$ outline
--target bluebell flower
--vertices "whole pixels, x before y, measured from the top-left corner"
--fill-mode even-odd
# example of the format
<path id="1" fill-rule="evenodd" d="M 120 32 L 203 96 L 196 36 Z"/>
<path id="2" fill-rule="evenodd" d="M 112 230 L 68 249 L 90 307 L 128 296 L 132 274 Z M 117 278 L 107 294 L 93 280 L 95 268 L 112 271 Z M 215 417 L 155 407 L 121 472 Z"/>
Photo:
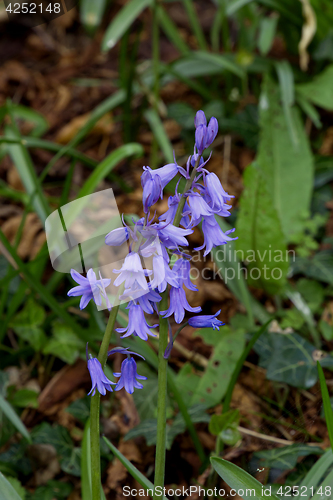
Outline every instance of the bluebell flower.
<path id="1" fill-rule="evenodd" d="M 211 202 L 210 205 L 214 210 L 218 211 L 222 210 L 226 202 L 227 201 L 233 198 L 233 196 L 230 196 L 223 188 L 220 181 L 215 173 L 211 172 L 204 176 L 204 181 L 206 189 L 206 192 Z"/>
<path id="2" fill-rule="evenodd" d="M 144 290 L 148 290 L 148 285 L 145 277 L 151 275 L 153 271 L 145 270 L 143 269 L 139 255 L 135 252 L 131 252 L 125 257 L 124 262 L 120 270 L 113 269 L 113 273 L 120 273 L 118 277 L 115 280 L 113 285 L 118 286 L 125 281 L 125 289 L 135 289 L 136 285 L 138 285 Z"/>
<path id="3" fill-rule="evenodd" d="M 86 278 L 82 276 L 76 271 L 72 268 L 70 272 L 74 281 L 76 281 L 79 285 L 69 290 L 67 294 L 69 296 L 78 296 L 82 295 L 80 302 L 80 308 L 81 310 L 85 308 L 91 299 L 95 300 L 96 305 L 101 306 L 102 304 L 102 297 L 105 293 L 105 288 L 110 285 L 112 279 L 107 279 L 97 280 L 95 272 L 91 269 L 88 270 Z"/>
<path id="4" fill-rule="evenodd" d="M 157 288 L 160 293 L 164 292 L 168 284 L 169 284 L 175 287 L 179 286 L 178 276 L 174 271 L 170 269 L 168 264 L 165 260 L 162 255 L 158 255 L 153 257 L 153 267 L 154 279 L 150 283 L 152 289 Z"/>
<path id="5" fill-rule="evenodd" d="M 129 308 L 129 317 L 128 326 L 125 328 L 117 328 L 116 331 L 120 333 L 124 333 L 121 338 L 127 337 L 131 335 L 138 336 L 143 340 L 148 340 L 148 335 L 155 336 L 150 330 L 151 329 L 157 327 L 158 325 L 149 326 L 146 321 L 143 310 L 142 310 L 141 306 L 133 303 Z"/>
<path id="6" fill-rule="evenodd" d="M 157 312 L 156 305 L 156 303 L 160 302 L 162 298 L 155 290 L 150 290 L 147 294 L 139 296 L 137 300 L 137 301 L 145 313 L 149 314 L 153 314 L 154 310 Z"/>
<path id="7" fill-rule="evenodd" d="M 210 146 L 213 142 L 214 141 L 218 131 L 218 123 L 216 118 L 214 117 L 212 117 L 209 122 L 208 126 L 207 127 L 206 142 L 205 146 L 206 148 Z"/>
<path id="8" fill-rule="evenodd" d="M 155 204 L 158 200 L 163 198 L 163 190 L 160 175 L 153 175 L 148 171 L 145 172 L 144 181 L 143 179 L 143 175 L 141 180 L 143 189 L 143 197 L 142 195 L 144 212 L 148 213 L 151 206 Z"/>
<path id="9" fill-rule="evenodd" d="M 197 128 L 201 125 L 207 125 L 207 122 L 205 114 L 202 110 L 198 110 L 195 116 L 194 123 L 195 124 L 195 128 Z"/>
<path id="10" fill-rule="evenodd" d="M 217 329 L 219 330 L 219 327 L 224 325 L 224 323 L 216 318 L 220 314 L 221 310 L 220 310 L 214 315 L 203 315 L 191 317 L 188 321 L 189 325 L 195 328 L 201 328 L 212 327 L 214 330 Z"/>
<path id="11" fill-rule="evenodd" d="M 122 362 L 121 369 L 121 373 L 114 373 L 114 377 L 120 377 L 115 389 L 117 391 L 123 388 L 130 394 L 134 393 L 134 388 L 141 389 L 143 388 L 143 385 L 136 380 L 145 380 L 148 378 L 137 374 L 137 367 L 134 358 L 128 357 Z"/>
<path id="12" fill-rule="evenodd" d="M 175 262 L 175 263 L 172 269 L 173 272 L 177 275 L 179 282 L 179 287 L 183 284 L 189 289 L 193 291 L 198 291 L 198 288 L 191 282 L 190 275 L 191 266 L 189 261 L 185 259 L 181 258 Z"/>
<path id="13" fill-rule="evenodd" d="M 193 227 L 201 222 L 202 217 L 208 217 L 213 215 L 214 211 L 206 202 L 202 196 L 198 193 L 191 193 L 188 197 L 188 203 L 190 208 L 191 216 L 191 220 L 190 225 Z"/>
<path id="14" fill-rule="evenodd" d="M 129 231 L 127 227 L 122 227 L 114 229 L 105 236 L 105 244 L 109 246 L 119 246 L 123 244 L 124 242 L 128 240 L 129 236 Z"/>
<path id="15" fill-rule="evenodd" d="M 172 224 L 165 225 L 161 222 L 158 226 L 158 235 L 160 240 L 165 247 L 171 249 L 178 248 L 178 246 L 188 246 L 188 242 L 185 236 L 193 233 L 193 229 L 185 229 L 177 227 Z"/>
<path id="16" fill-rule="evenodd" d="M 161 311 L 161 316 L 168 317 L 174 314 L 175 321 L 179 324 L 183 321 L 185 314 L 185 310 L 192 312 L 201 312 L 201 306 L 195 307 L 191 307 L 188 302 L 186 298 L 185 290 L 182 288 L 176 288 L 172 287 L 170 293 L 170 304 L 168 310 L 164 311 Z"/>
<path id="17" fill-rule="evenodd" d="M 154 170 L 149 167 L 143 167 L 144 171 L 141 177 L 141 182 L 143 187 L 148 178 L 149 174 L 154 178 L 157 174 L 161 181 L 161 184 L 163 189 L 175 176 L 178 172 L 179 167 L 176 162 L 165 165 L 165 166 Z"/>
<path id="18" fill-rule="evenodd" d="M 227 236 L 236 230 L 234 228 L 229 230 L 224 233 L 217 222 L 214 216 L 204 218 L 202 225 L 202 229 L 204 236 L 204 243 L 201 247 L 197 247 L 193 250 L 199 251 L 205 249 L 204 256 L 206 256 L 211 250 L 214 247 L 225 244 L 230 241 L 238 239 Z"/>
<path id="19" fill-rule="evenodd" d="M 199 155 L 201 155 L 204 150 L 206 146 L 207 136 L 207 127 L 204 125 L 200 125 L 196 128 L 195 135 L 195 144 Z"/>
<path id="20" fill-rule="evenodd" d="M 106 390 L 112 392 L 111 384 L 116 386 L 116 384 L 107 378 L 103 371 L 101 364 L 97 358 L 91 358 L 87 360 L 87 364 L 91 379 L 92 383 L 92 387 L 88 395 L 95 396 L 96 387 L 100 394 L 104 396 L 106 394 Z"/>

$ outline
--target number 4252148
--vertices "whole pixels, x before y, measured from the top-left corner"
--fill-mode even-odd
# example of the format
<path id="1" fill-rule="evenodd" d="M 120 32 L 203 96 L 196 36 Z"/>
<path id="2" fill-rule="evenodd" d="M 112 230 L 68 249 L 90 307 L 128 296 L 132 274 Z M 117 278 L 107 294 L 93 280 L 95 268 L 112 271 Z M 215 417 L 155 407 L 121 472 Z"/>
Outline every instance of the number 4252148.
<path id="1" fill-rule="evenodd" d="M 46 12 L 50 13 L 54 13 L 58 14 L 61 13 L 61 7 L 60 3 L 48 4 L 46 8 L 41 2 L 40 4 L 32 3 L 28 3 L 22 2 L 24 3 L 9 3 L 6 9 L 7 12 L 15 14 L 16 13 L 26 14 L 30 13 L 30 14 Z"/>

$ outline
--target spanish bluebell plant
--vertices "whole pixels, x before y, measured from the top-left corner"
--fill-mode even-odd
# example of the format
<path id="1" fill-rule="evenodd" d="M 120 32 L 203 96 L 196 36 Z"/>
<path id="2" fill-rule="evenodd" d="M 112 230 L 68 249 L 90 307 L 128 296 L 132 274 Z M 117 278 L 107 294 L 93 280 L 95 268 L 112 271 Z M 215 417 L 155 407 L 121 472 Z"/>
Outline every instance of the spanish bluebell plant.
<path id="1" fill-rule="evenodd" d="M 213 315 L 199 315 L 191 317 L 183 324 L 187 312 L 200 313 L 202 307 L 193 307 L 188 303 L 185 288 L 198 291 L 191 279 L 191 256 L 183 250 L 189 245 L 187 238 L 193 232 L 193 228 L 201 224 L 205 243 L 194 250 L 204 250 L 205 256 L 216 246 L 225 244 L 234 239 L 230 235 L 234 230 L 222 232 L 215 216 L 228 217 L 230 207 L 227 203 L 233 197 L 225 192 L 216 174 L 208 171 L 206 167 L 210 157 L 206 160 L 202 157 L 203 151 L 213 143 L 218 131 L 218 122 L 213 116 L 208 124 L 203 111 L 198 111 L 195 118 L 195 140 L 194 153 L 189 157 L 185 169 L 174 162 L 153 170 L 145 166 L 141 177 L 143 209 L 145 216 L 129 226 L 124 223 L 124 227 L 113 230 L 105 236 L 105 245 L 118 246 L 128 243 L 129 251 L 120 269 L 113 269 L 114 276 L 97 279 L 93 270 L 89 269 L 86 279 L 73 269 L 70 274 L 78 284 L 68 292 L 69 296 L 81 296 L 80 309 L 84 309 L 92 298 L 99 307 L 104 299 L 110 315 L 97 359 L 87 354 L 87 363 L 92 383 L 91 394 L 91 460 L 92 500 L 100 500 L 100 484 L 99 417 L 100 396 L 123 388 L 129 393 L 143 388 L 145 377 L 138 374 L 135 358 L 130 355 L 139 355 L 122 347 L 108 350 L 111 335 L 114 330 L 122 334 L 120 338 L 135 336 L 146 342 L 150 336 L 156 336 L 153 330 L 159 326 L 157 441 L 156 445 L 155 486 L 164 487 L 166 417 L 167 362 L 175 338 L 186 324 L 194 328 L 211 327 L 217 330 L 223 324 L 217 317 L 220 311 Z M 179 181 L 174 194 L 168 198 L 168 210 L 157 219 L 151 208 L 163 197 L 163 190 L 177 175 L 186 179 L 184 193 L 178 193 Z M 128 326 L 114 329 L 119 305 L 110 304 L 106 289 L 111 283 L 119 289 L 118 299 L 128 302 Z M 121 371 L 114 373 L 117 383 L 108 379 L 103 371 L 108 357 L 117 352 L 126 356 L 121 365 Z M 169 321 L 172 316 L 180 326 L 173 339 Z M 159 314 L 159 324 L 150 325 L 146 315 Z"/>

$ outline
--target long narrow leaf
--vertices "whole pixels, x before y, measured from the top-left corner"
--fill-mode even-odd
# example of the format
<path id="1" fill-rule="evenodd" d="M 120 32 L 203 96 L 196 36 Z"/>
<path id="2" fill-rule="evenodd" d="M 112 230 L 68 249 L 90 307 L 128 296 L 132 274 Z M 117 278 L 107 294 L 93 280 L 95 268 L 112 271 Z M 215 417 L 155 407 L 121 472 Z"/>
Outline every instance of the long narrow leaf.
<path id="1" fill-rule="evenodd" d="M 246 74 L 243 68 L 232 60 L 232 59 L 224 55 L 220 54 L 207 53 L 202 51 L 193 52 L 194 57 L 200 61 L 206 60 L 204 61 L 209 62 L 224 70 L 228 71 L 236 75 L 241 78 L 245 78 Z"/>
<path id="2" fill-rule="evenodd" d="M 163 153 L 165 158 L 169 163 L 173 163 L 173 151 L 172 146 L 168 137 L 164 129 L 163 124 L 158 114 L 152 109 L 148 109 L 144 114 L 144 115 L 148 122 L 152 131 L 155 136 L 158 143 Z"/>
<path id="3" fill-rule="evenodd" d="M 4 475 L 0 472 L 0 500 L 22 500 L 22 499 L 12 486 L 7 480 Z"/>
<path id="4" fill-rule="evenodd" d="M 116 16 L 111 23 L 107 29 L 102 42 L 102 50 L 107 51 L 114 47 L 119 40 L 126 31 L 145 8 L 151 5 L 153 0 L 132 0 L 126 4 Z"/>
<path id="5" fill-rule="evenodd" d="M 183 0 L 183 3 L 188 16 L 189 20 L 193 33 L 195 36 L 199 46 L 201 50 L 206 51 L 208 48 L 200 22 L 197 14 L 195 8 L 195 3 L 191 0 Z"/>
<path id="6" fill-rule="evenodd" d="M 154 491 L 154 486 L 134 465 L 104 436 L 103 438 L 106 444 L 111 450 L 115 456 L 124 466 L 134 479 L 136 479 L 139 483 L 144 489 Z M 162 500 L 168 500 L 166 497 L 161 495 Z"/>
<path id="7" fill-rule="evenodd" d="M 32 197 L 32 204 L 43 224 L 50 212 L 50 209 L 36 175 L 31 158 L 26 148 L 22 144 L 21 138 L 18 132 L 13 126 L 6 126 L 5 131 L 6 138 L 19 140 L 21 142 L 17 144 L 7 144 L 7 150 L 19 174 L 26 191 Z"/>
<path id="8" fill-rule="evenodd" d="M 317 366 L 319 377 L 323 402 L 327 428 L 331 445 L 333 452 L 333 411 L 331 406 L 329 394 L 324 374 L 323 370 L 319 362 L 317 360 Z"/>
<path id="9" fill-rule="evenodd" d="M 101 181 L 107 177 L 107 176 L 118 163 L 124 159 L 130 156 L 134 156 L 138 157 L 143 155 L 143 149 L 141 145 L 137 143 L 130 143 L 120 147 L 114 151 L 109 155 L 98 165 L 90 176 L 84 184 L 79 193 L 78 198 L 89 195 L 89 194 L 93 193 L 96 188 Z"/>
<path id="10" fill-rule="evenodd" d="M 91 483 L 91 459 L 90 436 L 90 419 L 88 419 L 85 425 L 83 437 L 82 441 L 81 462 L 81 492 L 82 500 L 92 500 Z"/>
<path id="11" fill-rule="evenodd" d="M 166 35 L 173 44 L 179 51 L 183 56 L 190 52 L 190 48 L 179 34 L 179 30 L 172 20 L 169 16 L 166 10 L 159 4 L 157 4 L 157 10 L 158 20 L 162 28 Z"/>
<path id="12" fill-rule="evenodd" d="M 262 484 L 244 470 L 232 463 L 218 457 L 211 457 L 211 464 L 220 477 L 240 496 L 245 500 L 249 499 L 264 500 L 266 499 L 277 500 L 277 496 L 269 494 L 268 490 L 263 494 L 264 488 Z"/>
<path id="13" fill-rule="evenodd" d="M 94 0 L 93 2 L 90 0 L 81 0 L 80 5 L 80 15 L 81 21 L 88 33 L 93 34 L 101 23 L 104 12 L 107 4 L 107 0 Z"/>
<path id="14" fill-rule="evenodd" d="M 324 474 L 330 469 L 333 464 L 333 453 L 331 449 L 328 449 L 325 454 L 320 457 L 317 461 L 311 468 L 302 482 L 300 486 L 300 490 L 305 492 L 304 500 L 309 500 L 311 493 L 311 487 L 317 490 L 317 487 Z"/>
<path id="15" fill-rule="evenodd" d="M 31 438 L 29 433 L 25 426 L 12 407 L 0 394 L 0 409 L 6 416 L 21 434 L 31 443 Z"/>

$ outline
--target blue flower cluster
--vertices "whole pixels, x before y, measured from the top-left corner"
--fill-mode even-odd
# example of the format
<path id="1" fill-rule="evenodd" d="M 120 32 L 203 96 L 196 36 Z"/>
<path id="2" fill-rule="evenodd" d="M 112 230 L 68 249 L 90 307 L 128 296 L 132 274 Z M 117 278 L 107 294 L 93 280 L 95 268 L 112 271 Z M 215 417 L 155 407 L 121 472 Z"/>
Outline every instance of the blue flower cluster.
<path id="1" fill-rule="evenodd" d="M 147 342 L 149 336 L 155 336 L 151 330 L 159 325 L 150 326 L 145 319 L 145 314 L 157 313 L 166 318 L 173 316 L 176 323 L 183 323 L 186 311 L 198 314 L 202 307 L 191 307 L 187 300 L 184 287 L 191 290 L 197 290 L 190 278 L 190 257 L 182 248 L 188 246 L 187 236 L 193 233 L 193 228 L 201 223 L 204 240 L 203 245 L 194 249 L 204 251 L 204 257 L 215 247 L 236 239 L 229 236 L 235 229 L 223 232 L 215 216 L 226 217 L 230 215 L 228 202 L 233 198 L 223 188 L 216 174 L 208 171 L 205 167 L 210 157 L 205 162 L 202 156 L 203 151 L 211 145 L 217 135 L 218 125 L 216 118 L 212 117 L 208 124 L 203 111 L 198 111 L 195 118 L 195 141 L 194 154 L 188 158 L 186 168 L 180 167 L 175 161 L 155 170 L 146 166 L 141 177 L 143 209 L 146 216 L 136 221 L 133 227 L 125 225 L 108 233 L 105 238 L 106 245 L 118 246 L 128 241 L 130 250 L 120 269 L 113 271 L 117 275 L 113 283 L 116 287 L 122 285 L 123 291 L 119 298 L 129 301 L 127 306 L 129 319 L 127 327 L 115 329 L 125 337 L 133 335 Z M 144 386 L 137 380 L 147 378 L 137 374 L 136 361 L 129 355 L 134 353 L 118 347 L 108 353 L 120 352 L 128 356 L 122 363 L 121 372 L 113 374 L 119 378 L 117 385 L 107 378 L 97 358 L 87 358 L 88 366 L 92 382 L 92 388 L 89 394 L 95 395 L 96 389 L 103 395 L 112 390 L 111 385 L 116 385 L 115 390 L 123 388 L 129 393 Z M 71 271 L 72 278 L 79 284 L 68 292 L 69 296 L 81 296 L 80 308 L 84 309 L 92 298 L 100 306 L 103 296 L 110 311 L 111 308 L 105 289 L 110 285 L 111 279 L 98 279 L 91 268 L 85 278 L 75 271 Z M 168 210 L 155 221 L 155 213 L 150 219 L 150 211 L 153 205 L 163 198 L 163 188 L 178 175 L 185 177 L 187 189 L 183 194 L 178 193 L 178 181 L 174 196 L 168 198 Z M 210 327 L 219 329 L 223 323 L 217 319 L 220 311 L 214 315 L 195 316 L 189 319 L 188 324 L 195 328 Z M 170 302 L 167 310 L 160 310 L 161 294 L 170 286 Z M 179 205 L 183 208 L 178 217 L 180 224 L 174 223 Z M 172 335 L 170 341 L 167 356 L 172 346 Z M 149 262 L 151 266 L 143 266 L 144 262 Z"/>

